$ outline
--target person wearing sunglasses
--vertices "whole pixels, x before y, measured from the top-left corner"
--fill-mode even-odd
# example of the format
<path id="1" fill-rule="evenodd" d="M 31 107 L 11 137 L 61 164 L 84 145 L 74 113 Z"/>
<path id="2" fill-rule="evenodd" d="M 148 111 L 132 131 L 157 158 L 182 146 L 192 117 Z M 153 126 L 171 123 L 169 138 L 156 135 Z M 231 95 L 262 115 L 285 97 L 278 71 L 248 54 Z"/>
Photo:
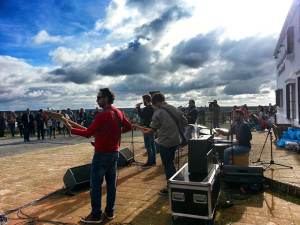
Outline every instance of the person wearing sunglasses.
<path id="1" fill-rule="evenodd" d="M 93 122 L 86 130 L 72 128 L 69 123 L 65 124 L 72 134 L 83 136 L 88 138 L 95 135 L 94 149 L 94 154 L 91 167 L 90 188 L 91 205 L 92 207 L 91 213 L 87 216 L 81 218 L 81 221 L 85 223 L 101 223 L 102 213 L 101 207 L 102 185 L 104 177 L 106 181 L 107 195 L 106 206 L 103 213 L 106 218 L 110 220 L 114 218 L 114 214 L 116 197 L 116 174 L 117 162 L 119 155 L 119 147 L 121 138 L 121 134 L 132 130 L 132 127 L 130 123 L 122 112 L 116 108 L 112 106 L 115 98 L 114 92 L 108 88 L 101 88 L 98 94 L 96 101 L 103 110 L 102 112 L 98 113 Z"/>

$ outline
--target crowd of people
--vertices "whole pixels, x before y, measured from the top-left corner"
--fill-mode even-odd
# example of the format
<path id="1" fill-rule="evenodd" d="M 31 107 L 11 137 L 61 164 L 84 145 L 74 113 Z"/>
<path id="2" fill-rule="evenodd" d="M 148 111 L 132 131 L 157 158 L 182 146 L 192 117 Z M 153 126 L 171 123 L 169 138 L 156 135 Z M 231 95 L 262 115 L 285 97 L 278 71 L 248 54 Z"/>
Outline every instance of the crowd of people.
<path id="1" fill-rule="evenodd" d="M 29 110 L 31 115 L 28 123 L 22 118 L 25 113 L 20 113 L 16 114 L 15 111 L 11 111 L 8 115 L 3 111 L 0 115 L 0 137 L 5 137 L 5 131 L 9 131 L 11 137 L 15 137 L 17 132 L 22 138 L 26 132 L 32 137 L 37 136 L 39 141 L 40 138 L 44 139 L 46 135 L 55 139 L 57 134 L 70 135 L 71 135 L 61 120 L 55 120 L 43 115 L 42 110 L 35 114 L 28 109 L 25 111 Z M 233 120 L 233 111 L 240 108 L 244 113 L 244 120 L 250 125 L 251 131 L 262 131 L 271 127 L 275 123 L 276 105 L 270 104 L 267 106 L 258 106 L 256 111 L 249 112 L 246 104 L 239 106 L 234 105 L 228 115 L 230 121 Z M 188 103 L 190 105 L 186 108 L 181 108 L 184 114 L 187 118 L 190 125 L 196 123 L 204 125 L 207 125 L 207 114 L 211 112 L 212 118 L 213 129 L 219 127 L 219 123 L 221 108 L 218 104 L 217 100 L 210 102 L 209 106 L 200 106 L 198 109 L 195 105 L 195 101 L 191 99 Z M 64 117 L 83 126 L 88 127 L 92 124 L 96 116 L 101 111 L 97 106 L 95 111 L 90 110 L 87 114 L 84 108 L 81 108 L 74 113 L 69 107 L 67 110 L 58 110 L 54 112 L 63 114 Z M 136 123 L 144 123 L 148 128 L 150 123 L 147 125 L 149 119 L 146 118 L 146 124 L 143 120 L 143 116 L 138 109 L 140 107 L 136 107 Z M 192 128 L 188 126 L 185 130 L 185 136 L 188 141 L 192 132 Z M 27 141 L 28 137 L 23 140 Z M 139 103 L 140 106 L 143 103 Z"/>
<path id="2" fill-rule="evenodd" d="M 11 137 L 15 137 L 16 133 L 20 135 L 20 137 L 24 137 L 24 142 L 30 141 L 30 137 L 34 137 L 37 136 L 37 140 L 45 139 L 45 136 L 49 136 L 49 138 L 56 138 L 56 135 L 59 134 L 72 136 L 66 127 L 62 120 L 56 120 L 47 116 L 43 114 L 43 109 L 41 109 L 36 113 L 34 113 L 28 108 L 25 113 L 20 113 L 16 114 L 14 110 L 7 114 L 3 111 L 0 115 L 0 137 L 6 136 L 6 131 L 9 131 Z M 62 114 L 66 119 L 69 119 L 83 126 L 88 127 L 92 124 L 96 116 L 100 111 L 98 107 L 96 107 L 95 111 L 89 110 L 88 114 L 86 113 L 84 108 L 80 108 L 75 114 L 69 107 L 67 110 L 50 110 L 50 111 Z"/>
<path id="3" fill-rule="evenodd" d="M 248 107 L 245 105 L 240 107 L 240 109 L 244 111 L 244 120 L 249 124 L 252 131 L 263 131 L 267 129 L 271 128 L 272 125 L 276 123 L 276 114 L 277 110 L 276 105 L 271 105 L 273 104 L 269 103 L 269 106 L 264 106 L 258 105 L 258 106 L 255 112 L 248 112 Z M 234 110 L 238 108 L 237 106 L 234 106 L 233 109 Z"/>

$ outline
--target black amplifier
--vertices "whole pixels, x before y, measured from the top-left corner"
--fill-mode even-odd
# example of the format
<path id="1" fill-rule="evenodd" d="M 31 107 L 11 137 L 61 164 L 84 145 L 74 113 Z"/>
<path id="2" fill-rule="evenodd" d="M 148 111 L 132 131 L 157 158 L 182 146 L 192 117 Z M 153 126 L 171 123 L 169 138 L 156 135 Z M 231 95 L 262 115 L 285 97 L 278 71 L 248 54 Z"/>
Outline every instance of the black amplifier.
<path id="1" fill-rule="evenodd" d="M 225 179 L 224 177 L 225 182 L 233 183 L 252 184 L 262 184 L 263 182 L 263 174 L 264 170 L 262 166 L 236 166 L 226 165 L 222 168 L 224 169 Z"/>
<path id="2" fill-rule="evenodd" d="M 200 174 L 205 176 L 209 173 L 212 168 L 214 164 L 214 154 L 212 145 L 213 141 L 212 139 L 212 135 L 201 135 L 199 138 L 195 139 L 190 139 L 188 142 L 188 172 L 192 174 Z"/>
<path id="3" fill-rule="evenodd" d="M 170 178 L 168 182 L 169 194 L 169 199 L 170 211 L 172 216 L 179 216 L 186 217 L 209 220 L 213 219 L 213 217 L 217 203 L 220 191 L 219 168 L 219 164 L 214 164 L 213 167 L 208 175 L 204 177 L 202 175 L 192 174 L 188 173 L 188 164 L 185 164 L 174 176 Z"/>

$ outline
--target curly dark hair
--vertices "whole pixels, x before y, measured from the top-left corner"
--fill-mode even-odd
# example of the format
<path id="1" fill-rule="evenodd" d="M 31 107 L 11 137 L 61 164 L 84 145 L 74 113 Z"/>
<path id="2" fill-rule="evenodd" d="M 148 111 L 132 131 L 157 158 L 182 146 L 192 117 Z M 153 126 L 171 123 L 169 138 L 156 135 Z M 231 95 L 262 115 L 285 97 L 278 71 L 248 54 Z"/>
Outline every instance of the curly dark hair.
<path id="1" fill-rule="evenodd" d="M 109 88 L 102 88 L 101 87 L 100 92 L 102 92 L 102 97 L 108 97 L 108 102 L 109 104 L 113 104 L 115 97 L 114 92 Z"/>

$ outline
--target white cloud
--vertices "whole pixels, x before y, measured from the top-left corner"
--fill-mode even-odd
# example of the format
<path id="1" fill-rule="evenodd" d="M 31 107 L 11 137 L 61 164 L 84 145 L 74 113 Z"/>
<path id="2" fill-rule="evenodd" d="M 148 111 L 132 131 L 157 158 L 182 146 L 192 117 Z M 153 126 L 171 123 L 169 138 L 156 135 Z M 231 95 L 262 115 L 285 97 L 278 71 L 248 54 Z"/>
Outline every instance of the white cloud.
<path id="1" fill-rule="evenodd" d="M 198 106 L 206 104 L 214 99 L 220 100 L 221 105 L 229 105 L 246 103 L 253 106 L 259 101 L 262 105 L 266 101 L 274 100 L 274 79 L 273 75 L 275 68 L 272 64 L 272 51 L 275 39 L 268 35 L 279 32 L 284 21 L 286 15 L 279 11 L 288 10 L 289 4 L 282 4 L 284 0 L 254 0 L 250 1 L 232 0 L 215 0 L 207 1 L 191 0 L 187 1 L 179 0 L 147 0 L 143 1 L 133 0 L 113 0 L 108 7 L 104 18 L 96 21 L 90 31 L 85 27 L 85 31 L 74 36 L 65 37 L 61 35 L 52 36 L 42 29 L 33 39 L 34 43 L 38 45 L 45 43 L 59 43 L 59 47 L 49 50 L 49 55 L 53 62 L 57 64 L 56 68 L 34 67 L 24 60 L 6 56 L 0 56 L 0 73 L 2 81 L 0 85 L 0 105 L 2 99 L 19 108 L 27 108 L 26 103 L 30 107 L 78 108 L 82 107 L 93 108 L 97 105 L 94 98 L 100 87 L 111 87 L 116 93 L 117 98 L 115 105 L 123 107 L 135 106 L 131 102 L 140 100 L 140 96 L 149 91 L 160 90 L 166 94 L 169 102 L 179 105 L 191 98 L 195 98 Z M 27 96 L 29 100 L 23 99 L 20 95 Z M 71 38 L 75 38 L 70 42 L 65 42 Z M 84 26 L 77 22 L 78 27 Z"/>
<path id="2" fill-rule="evenodd" d="M 47 32 L 48 31 L 43 30 L 41 31 L 39 31 L 37 35 L 34 37 L 33 38 L 33 42 L 38 45 L 40 44 L 49 42 L 50 43 L 61 43 L 65 42 L 65 41 L 70 39 L 71 37 L 54 36 L 50 36 Z"/>

